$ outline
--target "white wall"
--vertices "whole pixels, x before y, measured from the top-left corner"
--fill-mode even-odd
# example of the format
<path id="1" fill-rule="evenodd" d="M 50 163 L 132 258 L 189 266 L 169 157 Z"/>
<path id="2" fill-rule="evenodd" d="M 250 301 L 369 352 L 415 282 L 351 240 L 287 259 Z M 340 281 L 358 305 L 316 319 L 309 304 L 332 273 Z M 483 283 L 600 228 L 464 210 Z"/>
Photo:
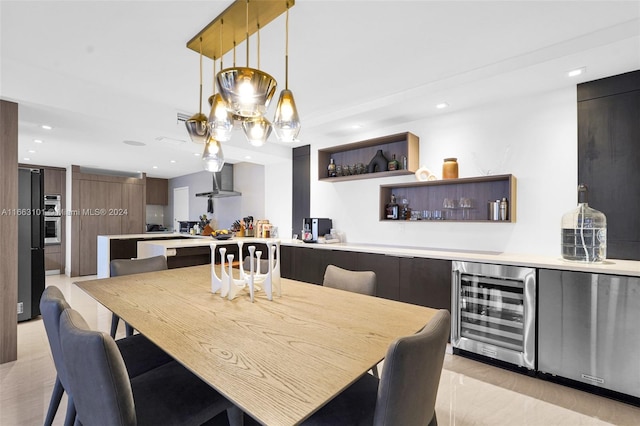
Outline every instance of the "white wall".
<path id="1" fill-rule="evenodd" d="M 181 187 L 189 187 L 189 220 L 197 221 L 200 215 L 205 214 L 211 219 L 211 224 L 214 229 L 229 229 L 234 221 L 250 215 L 254 216 L 255 219 L 268 218 L 265 214 L 265 176 L 264 166 L 251 163 L 234 163 L 234 190 L 241 192 L 243 196 L 219 198 L 214 198 L 214 214 L 207 214 L 207 197 L 196 197 L 194 194 L 211 191 L 213 187 L 212 176 L 210 172 L 204 171 L 178 177 L 169 180 L 169 203 L 164 210 L 164 219 L 166 227 L 173 227 L 173 189 Z"/>
<path id="2" fill-rule="evenodd" d="M 270 164 L 265 166 L 265 195 L 266 199 L 265 208 L 265 217 L 269 219 L 272 224 L 278 227 L 278 237 L 287 239 L 291 238 L 292 232 L 291 226 L 292 220 L 292 156 L 279 163 Z"/>
<path id="3" fill-rule="evenodd" d="M 408 246 L 527 253 L 560 256 L 560 221 L 563 213 L 575 207 L 577 179 L 577 110 L 575 87 L 523 98 L 517 98 L 464 111 L 454 111 L 412 123 L 408 126 L 386 128 L 343 140 L 333 140 L 322 145 L 312 143 L 311 158 L 311 216 L 332 218 L 335 229 L 345 232 L 348 242 L 390 244 Z M 333 183 L 321 182 L 314 178 L 317 174 L 317 148 L 342 144 L 409 130 L 420 137 L 420 163 L 440 176 L 444 157 L 458 157 L 459 177 L 472 177 L 487 174 L 513 174 L 517 179 L 517 223 L 466 223 L 425 221 L 413 222 L 380 222 L 378 218 L 379 186 L 383 184 L 416 181 L 412 176 L 372 179 Z"/>
<path id="4" fill-rule="evenodd" d="M 265 191 L 264 166 L 251 163 L 238 163 L 234 165 L 234 189 L 242 193 L 240 211 L 240 215 L 233 220 L 240 219 L 244 217 L 251 216 L 256 220 L 269 218 L 265 216 Z"/>

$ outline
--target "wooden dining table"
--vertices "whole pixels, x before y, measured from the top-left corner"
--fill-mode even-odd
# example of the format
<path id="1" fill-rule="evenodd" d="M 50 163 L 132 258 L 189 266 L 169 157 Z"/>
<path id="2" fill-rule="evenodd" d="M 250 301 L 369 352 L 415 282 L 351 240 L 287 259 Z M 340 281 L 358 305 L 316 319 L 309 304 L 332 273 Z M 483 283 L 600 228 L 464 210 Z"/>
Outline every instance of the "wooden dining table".
<path id="1" fill-rule="evenodd" d="M 123 319 L 256 420 L 264 425 L 291 425 L 300 423 L 329 401 L 383 359 L 390 343 L 399 337 L 416 333 L 426 325 L 437 311 L 433 309 L 286 279 L 281 280 L 282 295 L 269 301 L 263 292 L 257 292 L 253 304 L 246 292 L 231 301 L 211 292 L 211 265 L 204 265 L 140 274 L 76 282 L 78 286 L 100 303 Z"/>

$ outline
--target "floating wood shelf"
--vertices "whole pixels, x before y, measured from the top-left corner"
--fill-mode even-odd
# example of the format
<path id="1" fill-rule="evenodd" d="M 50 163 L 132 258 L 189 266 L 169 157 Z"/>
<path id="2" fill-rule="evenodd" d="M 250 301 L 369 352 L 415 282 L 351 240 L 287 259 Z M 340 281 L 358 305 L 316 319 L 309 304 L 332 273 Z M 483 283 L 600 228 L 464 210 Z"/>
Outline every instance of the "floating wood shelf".
<path id="1" fill-rule="evenodd" d="M 476 222 L 507 223 L 516 221 L 516 177 L 510 174 L 456 179 L 381 185 L 380 188 L 380 210 L 379 217 L 381 221 L 387 221 L 385 205 L 390 202 L 391 194 L 395 195 L 397 204 L 401 205 L 403 199 L 408 199 L 411 210 L 420 211 L 441 211 L 442 219 L 434 221 L 453 221 Z M 490 221 L 488 214 L 488 201 L 495 200 L 500 200 L 505 197 L 508 201 L 507 220 L 499 221 Z M 461 208 L 459 202 L 462 197 L 471 199 L 471 208 Z M 443 204 L 445 197 L 454 201 L 453 208 L 445 208 Z M 425 222 L 435 220 L 420 220 Z"/>
<path id="2" fill-rule="evenodd" d="M 321 181 L 334 182 L 395 176 L 414 174 L 418 167 L 419 157 L 419 137 L 409 132 L 396 134 L 323 149 L 318 150 L 318 179 Z M 385 156 L 390 160 L 394 154 L 402 167 L 402 156 L 407 157 L 407 169 L 369 173 L 332 177 L 327 177 L 327 168 L 332 157 L 336 165 L 347 166 L 361 163 L 367 166 L 378 150 L 382 150 Z"/>

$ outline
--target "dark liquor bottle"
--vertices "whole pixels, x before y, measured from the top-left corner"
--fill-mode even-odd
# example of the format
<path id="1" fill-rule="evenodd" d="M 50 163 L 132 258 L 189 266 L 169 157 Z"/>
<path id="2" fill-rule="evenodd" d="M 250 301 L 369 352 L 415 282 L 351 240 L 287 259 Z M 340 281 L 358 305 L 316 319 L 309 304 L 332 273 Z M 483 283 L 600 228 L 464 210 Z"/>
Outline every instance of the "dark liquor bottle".
<path id="1" fill-rule="evenodd" d="M 394 194 L 392 194 L 391 197 L 390 203 L 386 204 L 386 219 L 391 220 L 398 220 L 399 218 L 399 207 L 397 203 L 396 202 L 396 198 Z"/>
<path id="2" fill-rule="evenodd" d="M 336 166 L 332 157 L 330 160 L 330 164 L 329 164 L 327 169 L 328 175 L 328 177 L 335 177 L 337 176 L 336 171 Z"/>
<path id="3" fill-rule="evenodd" d="M 399 163 L 396 159 L 395 153 L 394 155 L 393 153 L 392 160 L 388 162 L 388 170 L 391 171 L 395 170 L 399 170 Z"/>

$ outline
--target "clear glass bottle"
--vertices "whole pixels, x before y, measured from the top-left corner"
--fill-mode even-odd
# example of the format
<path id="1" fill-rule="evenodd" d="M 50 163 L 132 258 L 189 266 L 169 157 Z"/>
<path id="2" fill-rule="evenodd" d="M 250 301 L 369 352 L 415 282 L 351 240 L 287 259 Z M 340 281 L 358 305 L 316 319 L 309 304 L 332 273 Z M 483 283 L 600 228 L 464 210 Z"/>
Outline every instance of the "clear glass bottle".
<path id="1" fill-rule="evenodd" d="M 330 160 L 330 164 L 329 164 L 327 169 L 328 177 L 336 177 L 337 175 L 336 170 L 336 166 L 332 157 Z"/>
<path id="2" fill-rule="evenodd" d="M 566 260 L 586 262 L 601 262 L 606 259 L 606 217 L 603 213 L 588 206 L 587 195 L 588 189 L 586 185 L 580 184 L 578 187 L 578 207 L 564 214 L 562 218 L 561 227 L 561 245 L 562 257 Z"/>
<path id="3" fill-rule="evenodd" d="M 399 218 L 399 207 L 397 203 L 396 202 L 396 198 L 394 194 L 392 194 L 391 197 L 390 203 L 386 204 L 385 211 L 386 209 L 386 219 L 391 220 L 398 220 Z"/>

